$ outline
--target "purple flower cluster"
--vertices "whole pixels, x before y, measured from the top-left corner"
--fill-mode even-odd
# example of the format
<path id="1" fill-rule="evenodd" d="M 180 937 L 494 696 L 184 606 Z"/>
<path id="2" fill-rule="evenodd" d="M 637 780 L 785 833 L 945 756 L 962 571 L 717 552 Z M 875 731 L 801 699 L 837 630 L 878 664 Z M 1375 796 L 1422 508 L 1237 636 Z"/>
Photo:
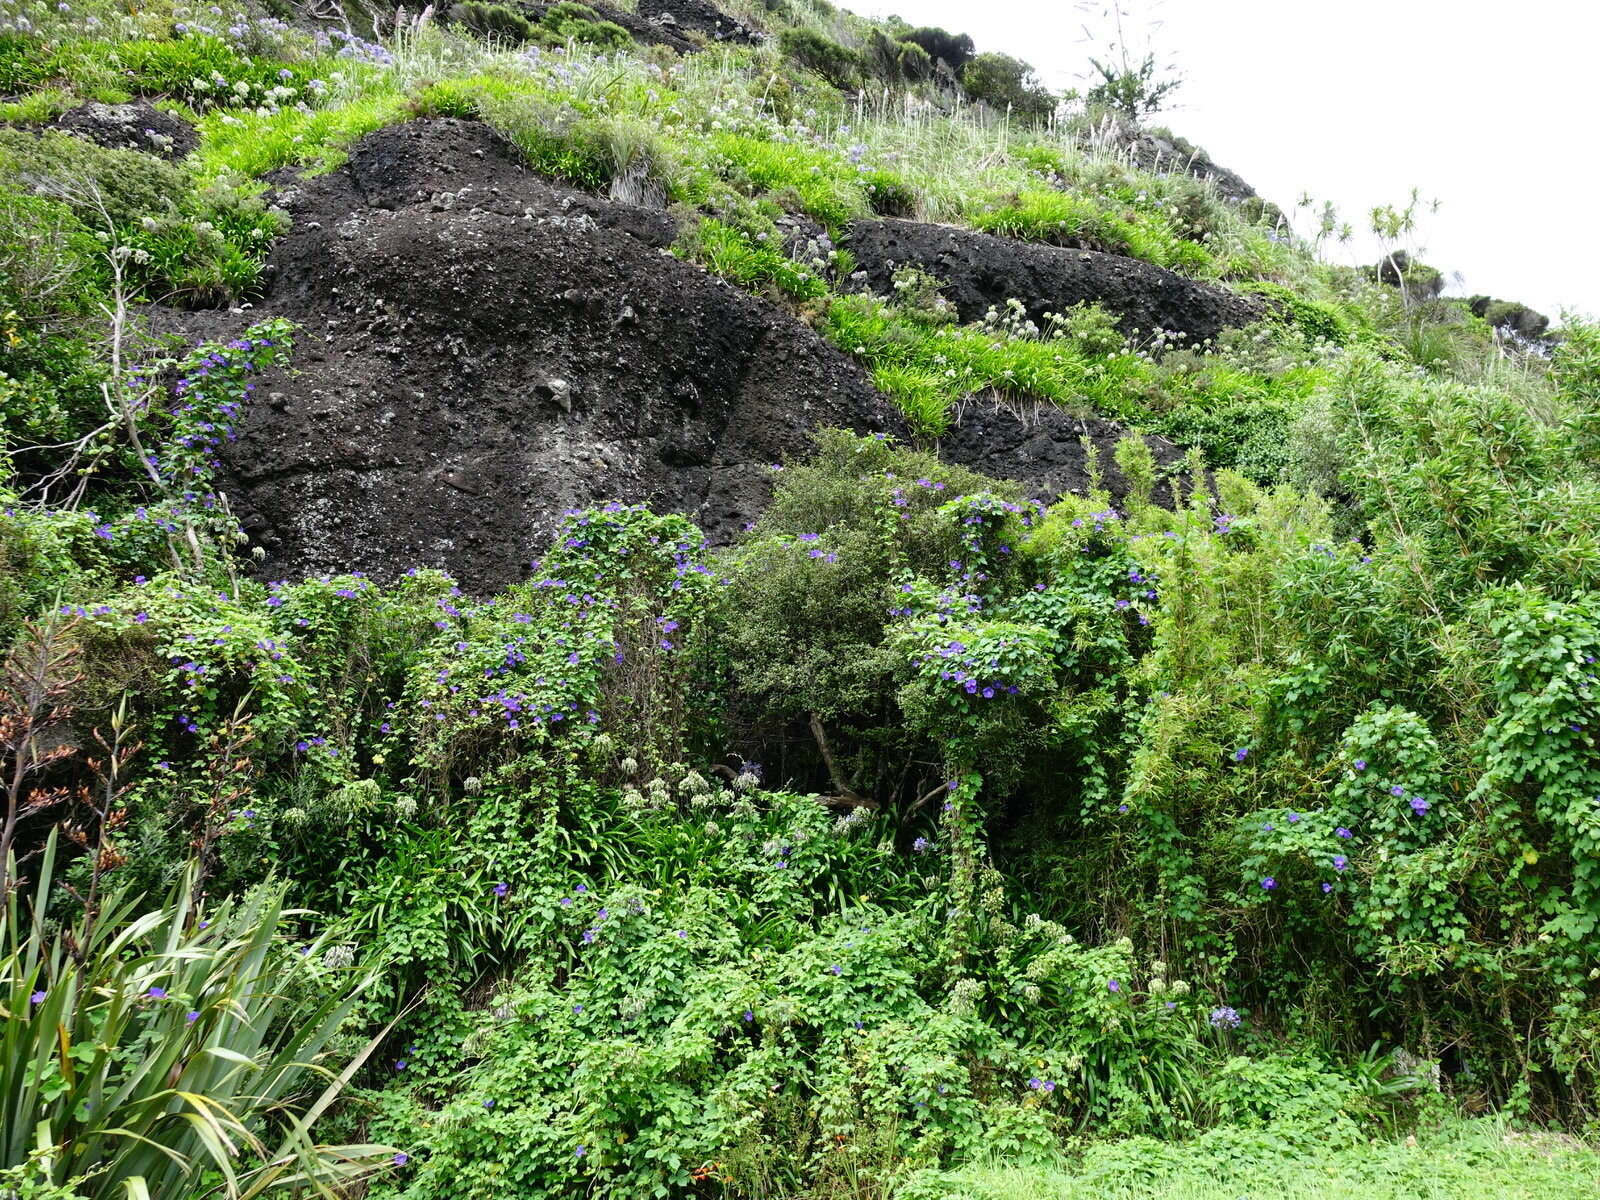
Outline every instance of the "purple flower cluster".
<path id="1" fill-rule="evenodd" d="M 1224 1005 L 1213 1009 L 1208 1016 L 1208 1022 L 1214 1029 L 1237 1029 L 1242 1022 L 1241 1016 L 1234 1008 Z"/>
<path id="2" fill-rule="evenodd" d="M 394 58 L 388 49 L 380 44 L 367 41 L 354 34 L 336 30 L 318 30 L 316 37 L 318 49 L 325 52 L 337 46 L 334 52 L 337 57 L 384 67 L 394 66 Z"/>
<path id="3" fill-rule="evenodd" d="M 1017 642 L 1016 638 L 1001 638 L 994 645 L 992 654 L 973 653 L 965 643 L 955 639 L 934 649 L 931 656 L 913 659 L 913 666 L 930 665 L 934 657 L 944 661 L 939 668 L 939 679 L 966 695 L 991 700 L 998 696 L 1019 694 L 1019 687 L 999 678 L 999 654 Z"/>
<path id="4" fill-rule="evenodd" d="M 235 424 L 255 386 L 248 378 L 274 364 L 289 344 L 286 322 L 269 322 L 253 327 L 246 336 L 221 345 L 214 343 L 199 348 L 182 363 L 181 376 L 173 387 L 174 401 L 167 413 L 172 428 L 160 453 L 150 453 L 148 463 L 172 487 L 194 480 L 205 480 L 220 465 L 217 455 L 224 441 L 236 440 Z"/>
<path id="5" fill-rule="evenodd" d="M 1087 519 L 1081 518 L 1076 518 L 1071 522 L 1072 528 L 1083 528 L 1087 523 L 1092 525 L 1095 532 L 1102 532 L 1108 524 L 1122 521 L 1122 516 L 1113 507 L 1100 512 L 1091 513 Z"/>

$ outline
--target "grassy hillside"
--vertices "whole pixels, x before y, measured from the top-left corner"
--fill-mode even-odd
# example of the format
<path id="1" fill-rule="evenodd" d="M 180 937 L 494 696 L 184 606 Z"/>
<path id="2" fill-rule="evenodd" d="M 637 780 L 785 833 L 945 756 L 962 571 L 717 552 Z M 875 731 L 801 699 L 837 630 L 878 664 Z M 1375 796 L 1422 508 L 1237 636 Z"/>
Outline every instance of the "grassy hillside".
<path id="1" fill-rule="evenodd" d="M 556 1196 L 897 1197 L 1591 1194 L 1600 1178 L 1595 1052 L 1600 1042 L 1600 698 L 1600 333 L 1574 321 L 1544 341 L 1505 334 L 1398 256 L 1384 273 L 1333 266 L 1273 208 L 1167 162 L 1150 171 L 1111 96 L 1058 98 L 954 34 L 862 20 L 822 3 L 467 6 L 340 27 L 297 10 L 0 0 L 0 778 L 6 802 L 0 978 L 0 1196 L 192 1198 L 277 1192 L 417 1200 Z M 483 122 L 539 176 L 589 194 L 575 221 L 615 204 L 671 215 L 671 253 L 828 340 L 904 416 L 903 438 L 818 429 L 811 453 L 769 466 L 772 496 L 733 546 L 712 546 L 687 517 L 605 497 L 565 514 L 548 545 L 505 517 L 517 496 L 466 491 L 531 565 L 520 583 L 483 595 L 434 568 L 273 579 L 284 546 L 252 543 L 222 478 L 241 427 L 359 333 L 404 327 L 406 312 L 355 312 L 304 330 L 275 310 L 291 244 L 287 192 L 343 169 L 374 130 L 435 117 Z M 858 260 L 872 220 L 936 224 L 1062 253 L 1257 319 L 1202 339 L 1134 323 L 1130 298 L 1067 305 L 1034 293 L 961 312 L 967 280 Z M 1087 444 L 1082 492 L 1055 496 L 953 465 L 946 439 L 996 402 L 1030 422 L 1057 410 L 1119 423 L 1112 450 Z M 296 529 L 312 540 L 356 485 L 330 469 Z M 521 391 L 495 399 L 537 441 L 553 424 Z M 597 347 L 643 336 L 596 319 Z M 485 198 L 415 197 L 432 212 Z M 308 419 L 313 453 L 339 438 Z"/>

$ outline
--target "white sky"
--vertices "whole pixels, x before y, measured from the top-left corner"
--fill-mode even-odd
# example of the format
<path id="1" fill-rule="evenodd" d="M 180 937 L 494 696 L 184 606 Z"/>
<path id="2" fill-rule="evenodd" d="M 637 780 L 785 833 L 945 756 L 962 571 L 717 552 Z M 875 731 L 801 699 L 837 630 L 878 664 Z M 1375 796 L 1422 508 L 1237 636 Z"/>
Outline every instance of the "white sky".
<path id="1" fill-rule="evenodd" d="M 1423 217 L 1416 241 L 1426 262 L 1463 278 L 1448 291 L 1521 300 L 1557 319 L 1562 308 L 1600 314 L 1600 162 L 1595 133 L 1600 117 L 1600 0 L 1271 0 L 1124 0 L 1130 42 L 1151 41 L 1158 57 L 1180 70 L 1185 81 L 1156 120 L 1196 143 L 1288 212 L 1303 192 L 1335 205 L 1360 234 L 1373 204 L 1402 204 L 1413 186 L 1441 202 L 1437 212 Z M 1026 60 L 1056 90 L 1083 85 L 1092 47 L 1083 36 L 1084 15 L 1071 0 L 844 0 L 851 10 L 969 33 L 980 50 L 1001 50 Z M 1375 261 L 1375 249 L 1369 238 L 1354 249 L 1329 252 L 1339 260 Z M 1152 15 L 1161 23 L 1152 38 L 1146 34 Z"/>

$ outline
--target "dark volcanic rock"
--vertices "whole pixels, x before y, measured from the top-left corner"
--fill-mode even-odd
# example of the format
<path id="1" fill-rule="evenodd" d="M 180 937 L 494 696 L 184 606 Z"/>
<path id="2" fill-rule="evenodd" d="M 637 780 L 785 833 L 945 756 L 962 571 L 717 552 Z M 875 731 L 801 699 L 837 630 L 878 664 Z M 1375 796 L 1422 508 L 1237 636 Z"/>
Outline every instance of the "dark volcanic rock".
<path id="1" fill-rule="evenodd" d="M 1045 246 L 948 227 L 898 220 L 858 220 L 850 229 L 850 248 L 873 290 L 888 293 L 896 268 L 914 265 L 947 282 L 943 291 L 965 321 L 981 320 L 987 310 L 1015 297 L 1025 303 L 1030 320 L 1041 322 L 1046 312 L 1058 312 L 1077 302 L 1096 302 L 1117 316 L 1124 331 L 1182 331 L 1192 343 L 1216 336 L 1224 327 L 1245 325 L 1265 314 L 1260 302 L 1135 259 L 1092 251 Z"/>
<path id="2" fill-rule="evenodd" d="M 1254 189 L 1235 172 L 1215 162 L 1202 150 L 1163 131 L 1138 130 L 1130 139 L 1129 148 L 1136 165 L 1155 173 L 1181 172 L 1212 183 L 1221 197 L 1237 206 L 1260 199 Z"/>
<path id="3" fill-rule="evenodd" d="M 1082 141 L 1102 151 L 1119 151 L 1127 155 L 1134 165 L 1156 174 L 1186 174 L 1212 183 L 1220 197 L 1231 204 L 1276 214 L 1276 208 L 1264 199 L 1237 173 L 1217 163 L 1201 148 L 1169 130 L 1161 128 L 1147 129 L 1125 116 L 1110 114 L 1087 130 Z"/>
<path id="4" fill-rule="evenodd" d="M 198 145 L 199 139 L 196 129 L 178 117 L 154 107 L 149 101 L 141 99 L 126 104 L 112 105 L 92 102 L 70 110 L 58 117 L 57 125 L 62 129 L 107 148 L 147 151 L 174 160 L 184 157 Z"/>
<path id="5" fill-rule="evenodd" d="M 638 15 L 657 27 L 681 34 L 697 34 L 709 40 L 749 43 L 759 40 L 760 35 L 749 27 L 725 14 L 707 0 L 638 0 L 636 7 Z"/>
<path id="6" fill-rule="evenodd" d="M 385 577 L 412 564 L 444 566 L 473 588 L 495 587 L 518 577 L 564 510 L 612 497 L 685 512 L 722 540 L 765 507 L 772 463 L 807 450 L 810 431 L 823 425 L 898 432 L 900 420 L 849 360 L 787 314 L 665 254 L 672 226 L 663 213 L 619 205 L 548 183 L 522 169 L 484 126 L 452 121 L 420 121 L 372 134 L 333 174 L 284 187 L 276 200 L 294 216 L 294 230 L 272 254 L 273 281 L 251 317 L 287 316 L 301 324 L 293 370 L 264 378 L 225 457 L 225 488 L 273 574 L 357 569 Z"/>
<path id="7" fill-rule="evenodd" d="M 1085 440 L 1094 447 L 1102 484 L 1117 501 L 1127 494 L 1128 486 L 1112 455 L 1116 445 L 1129 431 L 1117 422 L 1093 417 L 1075 417 L 1052 406 L 1019 407 L 1001 404 L 968 402 L 958 422 L 940 441 L 940 457 L 987 475 L 1025 483 L 1030 497 L 1049 504 L 1065 494 L 1086 494 L 1091 484 Z M 1176 467 L 1184 457 L 1184 449 L 1162 437 L 1145 435 L 1159 471 Z M 1170 499 L 1163 486 L 1158 483 L 1155 497 L 1162 502 Z"/>
<path id="8" fill-rule="evenodd" d="M 222 484 L 273 576 L 357 570 L 385 578 L 413 565 L 444 566 L 475 591 L 518 579 L 565 510 L 615 498 L 683 512 L 722 542 L 762 511 L 770 497 L 773 463 L 809 452 L 813 430 L 830 426 L 904 434 L 904 423 L 852 362 L 787 313 L 669 256 L 675 226 L 667 214 L 582 193 L 530 174 L 489 128 L 470 122 L 431 119 L 385 129 L 361 141 L 342 168 L 314 180 L 282 175 L 274 200 L 294 217 L 293 230 L 272 252 L 267 293 L 249 314 L 152 312 L 154 326 L 200 338 L 225 338 L 267 315 L 288 317 L 300 326 L 293 368 L 263 376 L 223 457 Z M 945 459 L 1023 483 L 1041 500 L 1088 487 L 1084 437 L 1097 449 L 1106 486 L 1118 497 L 1125 489 L 1110 454 L 1123 428 L 1044 407 L 1025 413 L 975 398 L 937 449 Z M 1159 463 L 1170 466 L 1180 451 L 1160 440 L 1152 443 Z M 908 228 L 903 222 L 871 222 L 884 231 Z M 1025 253 L 1042 249 L 982 238 Z M 1044 251 L 1077 261 L 1077 251 Z"/>

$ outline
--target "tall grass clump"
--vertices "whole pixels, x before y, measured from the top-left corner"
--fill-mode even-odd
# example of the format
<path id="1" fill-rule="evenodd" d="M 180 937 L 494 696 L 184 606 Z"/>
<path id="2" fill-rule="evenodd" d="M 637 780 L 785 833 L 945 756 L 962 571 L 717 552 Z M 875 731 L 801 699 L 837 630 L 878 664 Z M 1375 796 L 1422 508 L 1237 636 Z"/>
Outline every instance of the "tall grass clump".
<path id="1" fill-rule="evenodd" d="M 355 1180 L 395 1153 L 372 1145 L 323 1146 L 312 1137 L 315 1123 L 375 1045 L 336 1055 L 370 972 L 328 969 L 321 960 L 325 947 L 315 941 L 296 947 L 284 935 L 283 888 L 270 887 L 210 907 L 198 902 L 193 867 L 154 906 L 115 886 L 80 910 L 58 876 L 54 840 L 37 865 L 31 898 L 20 887 L 7 897 L 0 988 L 6 1018 L 0 1057 L 0 1164 L 31 1170 L 35 1183 L 74 1187 L 82 1197 L 176 1196 L 210 1179 L 230 1198 Z"/>

